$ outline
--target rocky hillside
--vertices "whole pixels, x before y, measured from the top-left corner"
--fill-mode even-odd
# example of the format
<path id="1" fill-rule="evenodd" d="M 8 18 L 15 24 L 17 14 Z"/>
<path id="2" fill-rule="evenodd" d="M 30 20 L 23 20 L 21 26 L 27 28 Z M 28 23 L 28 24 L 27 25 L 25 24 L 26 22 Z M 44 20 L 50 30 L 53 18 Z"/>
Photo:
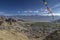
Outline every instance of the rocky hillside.
<path id="1" fill-rule="evenodd" d="M 4 17 L 0 17 L 0 40 L 29 40 L 27 36 L 24 34 L 20 32 L 18 32 L 20 26 L 21 29 L 25 29 L 21 26 L 23 26 L 23 22 L 24 21 L 20 20 L 19 21 L 15 19 L 9 18 L 8 19 Z"/>
<path id="2" fill-rule="evenodd" d="M 23 20 L 19 19 L 10 18 L 0 17 L 0 40 L 60 40 L 60 24 L 57 25 L 56 23 L 52 23 L 44 22 L 34 22 L 36 23 L 32 22 L 28 23 Z"/>

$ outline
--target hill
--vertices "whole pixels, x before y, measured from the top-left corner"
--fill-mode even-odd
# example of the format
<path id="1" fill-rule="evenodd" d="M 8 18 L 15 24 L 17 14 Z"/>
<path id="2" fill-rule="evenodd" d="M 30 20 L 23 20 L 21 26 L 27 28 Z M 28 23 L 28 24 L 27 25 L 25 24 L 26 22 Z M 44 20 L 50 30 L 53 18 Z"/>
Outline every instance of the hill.
<path id="1" fill-rule="evenodd" d="M 59 30 L 60 26 L 60 23 L 58 24 L 50 22 L 28 22 L 24 20 L 22 22 L 22 19 L 18 19 L 20 20 L 14 18 L 10 18 L 0 17 L 0 39 L 2 40 L 54 40 L 52 39 L 56 40 L 54 39 L 59 40 L 60 40 L 59 38 L 60 36 L 60 32 L 59 34 L 60 30 L 60 28 Z M 58 35 L 59 35 L 59 36 L 58 37 Z M 52 38 L 51 39 L 51 37 L 52 37 Z M 48 38 L 49 39 L 47 39 L 47 38 Z"/>

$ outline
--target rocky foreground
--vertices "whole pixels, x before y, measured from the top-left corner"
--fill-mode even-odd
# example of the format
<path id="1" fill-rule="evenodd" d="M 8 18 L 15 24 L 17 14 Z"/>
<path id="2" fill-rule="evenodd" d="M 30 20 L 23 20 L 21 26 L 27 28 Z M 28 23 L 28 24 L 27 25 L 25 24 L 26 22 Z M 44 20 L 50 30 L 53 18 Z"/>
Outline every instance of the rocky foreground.
<path id="1" fill-rule="evenodd" d="M 60 40 L 60 27 L 56 27 L 57 25 L 56 24 L 46 23 L 38 23 L 40 22 L 34 23 L 28 23 L 23 20 L 19 19 L 15 19 L 11 18 L 0 17 L 0 40 Z M 60 26 L 59 24 L 58 26 Z"/>

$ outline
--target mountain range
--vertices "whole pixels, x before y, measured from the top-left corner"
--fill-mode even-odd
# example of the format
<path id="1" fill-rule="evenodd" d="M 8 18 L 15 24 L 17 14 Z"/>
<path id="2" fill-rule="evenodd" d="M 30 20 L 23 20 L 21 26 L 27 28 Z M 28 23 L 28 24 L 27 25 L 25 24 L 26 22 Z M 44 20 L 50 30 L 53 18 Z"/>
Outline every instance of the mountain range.
<path id="1" fill-rule="evenodd" d="M 27 21 L 38 22 L 49 22 L 54 21 L 60 19 L 60 16 L 56 16 L 55 15 L 53 20 L 52 18 L 54 17 L 51 16 L 42 16 L 36 15 L 32 16 L 34 15 L 28 16 L 24 16 L 26 15 L 21 16 L 18 15 L 14 16 L 6 16 L 7 18 L 12 17 L 10 18 L 14 17 L 16 19 L 17 18 L 18 19 L 22 19 Z"/>

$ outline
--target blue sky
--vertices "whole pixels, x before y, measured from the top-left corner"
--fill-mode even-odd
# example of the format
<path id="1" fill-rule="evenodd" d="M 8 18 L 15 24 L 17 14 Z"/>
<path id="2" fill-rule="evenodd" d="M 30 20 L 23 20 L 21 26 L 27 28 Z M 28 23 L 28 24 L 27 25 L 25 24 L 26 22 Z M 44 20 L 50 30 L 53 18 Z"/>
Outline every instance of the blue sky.
<path id="1" fill-rule="evenodd" d="M 52 14 L 47 14 L 46 8 L 45 5 L 44 5 L 42 0 L 0 0 L 0 15 L 10 15 L 8 16 L 13 15 L 41 15 L 45 16 L 49 15 L 50 16 Z M 51 9 L 54 14 L 55 15 L 60 16 L 60 0 L 46 0 L 48 4 L 48 5 Z"/>

